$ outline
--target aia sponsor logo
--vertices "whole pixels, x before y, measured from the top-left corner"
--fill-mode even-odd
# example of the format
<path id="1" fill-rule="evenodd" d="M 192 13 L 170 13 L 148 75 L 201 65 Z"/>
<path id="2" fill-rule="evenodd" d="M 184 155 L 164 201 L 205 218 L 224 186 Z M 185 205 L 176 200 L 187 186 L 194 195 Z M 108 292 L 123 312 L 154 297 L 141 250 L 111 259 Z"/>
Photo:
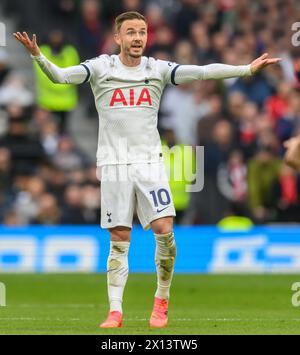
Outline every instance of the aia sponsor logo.
<path id="1" fill-rule="evenodd" d="M 124 106 L 139 106 L 143 104 L 147 104 L 152 107 L 152 102 L 149 90 L 147 88 L 143 88 L 139 94 L 135 89 L 132 88 L 128 90 L 116 89 L 115 89 L 112 96 L 109 106 L 112 107 L 116 105 L 114 104 L 120 104 Z"/>

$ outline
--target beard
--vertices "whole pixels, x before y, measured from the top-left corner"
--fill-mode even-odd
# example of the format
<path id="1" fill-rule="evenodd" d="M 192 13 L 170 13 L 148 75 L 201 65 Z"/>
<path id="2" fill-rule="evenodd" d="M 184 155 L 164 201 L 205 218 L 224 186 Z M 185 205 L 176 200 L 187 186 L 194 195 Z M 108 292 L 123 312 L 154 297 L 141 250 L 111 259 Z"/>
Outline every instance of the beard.
<path id="1" fill-rule="evenodd" d="M 129 53 L 129 56 L 133 58 L 139 58 L 142 56 L 142 52 L 141 54 L 135 54 Z"/>
<path id="2" fill-rule="evenodd" d="M 143 55 L 145 48 L 141 47 L 143 48 L 139 49 L 138 53 L 136 53 L 132 50 L 132 46 L 126 48 L 125 53 L 129 56 L 136 59 L 141 57 Z"/>

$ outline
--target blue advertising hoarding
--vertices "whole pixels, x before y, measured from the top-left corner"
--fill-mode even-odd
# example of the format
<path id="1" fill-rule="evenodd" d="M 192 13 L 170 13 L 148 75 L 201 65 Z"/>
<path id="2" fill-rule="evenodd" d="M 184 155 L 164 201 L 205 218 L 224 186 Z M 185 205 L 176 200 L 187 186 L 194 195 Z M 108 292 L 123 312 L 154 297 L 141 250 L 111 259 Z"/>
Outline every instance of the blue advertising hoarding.
<path id="1" fill-rule="evenodd" d="M 184 273 L 288 273 L 295 273 L 300 272 L 300 228 L 283 226 L 273 227 L 255 227 L 246 232 L 223 232 L 216 227 L 185 226 L 176 226 L 174 230 L 177 246 L 177 256 L 175 272 Z M 2 227 L 0 229 L 0 273 L 7 272 L 106 272 L 106 262 L 109 251 L 109 236 L 107 231 L 95 226 L 89 226 L 75 227 L 71 226 L 14 227 Z M 135 226 L 132 232 L 132 239 L 129 254 L 129 262 L 130 272 L 155 272 L 154 256 L 155 252 L 155 241 L 151 231 L 145 232 L 141 227 Z"/>

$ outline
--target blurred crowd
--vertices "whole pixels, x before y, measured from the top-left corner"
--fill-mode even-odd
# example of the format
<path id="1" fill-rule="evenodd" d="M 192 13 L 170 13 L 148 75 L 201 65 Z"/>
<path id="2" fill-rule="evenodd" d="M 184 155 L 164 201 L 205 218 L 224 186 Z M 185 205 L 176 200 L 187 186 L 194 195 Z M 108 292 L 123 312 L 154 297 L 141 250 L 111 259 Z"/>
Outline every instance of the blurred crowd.
<path id="1" fill-rule="evenodd" d="M 65 65 L 62 58 L 74 59 L 73 64 L 106 53 L 117 53 L 118 49 L 113 41 L 112 28 L 115 16 L 124 11 L 136 10 L 144 14 L 148 22 L 149 37 L 146 55 L 183 64 L 203 65 L 217 62 L 235 65 L 248 64 L 264 52 L 283 59 L 280 64 L 269 67 L 253 77 L 227 79 L 222 81 L 201 81 L 167 88 L 162 99 L 159 117 L 159 129 L 165 145 L 203 145 L 205 149 L 204 170 L 205 182 L 203 191 L 187 195 L 182 192 L 183 185 L 174 185 L 174 198 L 178 214 L 177 222 L 187 224 L 215 224 L 227 216 L 245 216 L 255 223 L 300 222 L 300 179 L 298 174 L 282 162 L 284 152 L 283 141 L 300 133 L 300 87 L 294 72 L 294 65 L 300 58 L 300 48 L 292 45 L 292 26 L 300 17 L 300 2 L 295 0 L 147 0 L 54 0 L 40 1 L 4 0 L 4 12 L 14 20 L 17 29 L 37 33 L 45 51 Z M 23 224 L 99 224 L 100 192 L 94 164 L 76 145 L 68 129 L 67 116 L 77 105 L 77 90 L 61 92 L 59 96 L 70 98 L 68 106 L 52 106 L 55 99 L 43 94 L 51 89 L 39 80 L 39 73 L 35 72 L 37 85 L 36 97 L 10 66 L 9 55 L 2 47 L 0 56 L 0 222 L 8 225 Z M 89 103 L 91 98 L 84 89 L 79 96 Z M 88 107 L 87 117 L 96 113 Z"/>

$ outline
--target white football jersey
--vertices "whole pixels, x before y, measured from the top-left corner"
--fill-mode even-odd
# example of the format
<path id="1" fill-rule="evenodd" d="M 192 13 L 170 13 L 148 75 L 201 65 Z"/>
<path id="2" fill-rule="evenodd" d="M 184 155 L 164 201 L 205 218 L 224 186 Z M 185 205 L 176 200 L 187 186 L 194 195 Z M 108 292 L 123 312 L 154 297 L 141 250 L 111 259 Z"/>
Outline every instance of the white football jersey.
<path id="1" fill-rule="evenodd" d="M 97 159 L 97 165 L 122 164 L 152 162 L 157 162 L 162 160 L 161 142 L 157 128 L 157 118 L 161 96 L 165 87 L 168 83 L 173 82 L 177 64 L 152 58 L 142 57 L 140 65 L 133 67 L 125 66 L 117 55 L 102 55 L 81 64 L 87 69 L 88 75 L 86 81 L 89 81 L 95 98 L 95 102 L 99 117 L 99 125 Z"/>
<path id="2" fill-rule="evenodd" d="M 161 144 L 157 128 L 157 117 L 161 96 L 166 84 L 171 82 L 175 85 L 190 82 L 196 80 L 221 79 L 233 77 L 240 77 L 252 75 L 251 64 L 236 66 L 217 63 L 203 66 L 191 65 L 180 65 L 152 58 L 142 57 L 140 65 L 133 67 L 128 67 L 123 64 L 117 55 L 103 55 L 85 62 L 80 65 L 64 68 L 60 68 L 48 60 L 41 52 L 39 55 L 32 57 L 52 82 L 64 84 L 81 84 L 89 80 L 95 97 L 96 108 L 99 114 L 99 139 L 97 154 L 97 166 L 103 165 L 137 163 L 157 162 L 162 160 Z"/>
<path id="3" fill-rule="evenodd" d="M 217 63 L 203 66 L 191 65 L 180 65 L 152 58 L 142 57 L 140 65 L 133 67 L 128 67 L 123 64 L 117 55 L 103 55 L 85 62 L 80 65 L 60 69 L 41 54 L 32 57 L 39 65 L 48 78 L 55 83 L 68 84 L 81 84 L 89 80 L 95 97 L 96 108 L 99 114 L 99 139 L 97 154 L 97 166 L 103 165 L 137 163 L 157 162 L 162 160 L 161 144 L 157 128 L 157 115 L 163 90 L 168 83 L 179 84 L 186 83 L 196 80 L 223 79 L 233 77 L 240 77 L 252 75 L 251 64 L 236 66 Z"/>

